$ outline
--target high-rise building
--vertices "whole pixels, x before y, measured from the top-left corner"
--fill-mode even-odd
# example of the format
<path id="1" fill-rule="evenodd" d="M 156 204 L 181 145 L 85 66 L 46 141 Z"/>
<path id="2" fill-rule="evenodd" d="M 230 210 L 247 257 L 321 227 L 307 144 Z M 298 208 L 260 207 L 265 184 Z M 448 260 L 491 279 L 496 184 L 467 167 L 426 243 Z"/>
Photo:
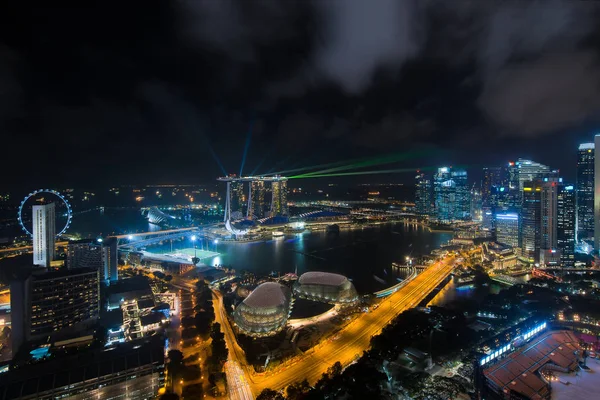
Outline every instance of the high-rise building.
<path id="1" fill-rule="evenodd" d="M 522 194 L 522 206 L 520 211 L 519 246 L 521 250 L 521 256 L 530 262 L 539 262 L 541 235 L 541 191 L 542 189 L 539 181 L 529 182 L 524 183 Z"/>
<path id="2" fill-rule="evenodd" d="M 455 183 L 455 190 L 454 219 L 459 220 L 471 220 L 471 199 L 470 201 L 471 191 L 468 182 L 468 178 L 467 171 L 463 170 L 453 170 L 451 172 L 451 178 Z"/>
<path id="3" fill-rule="evenodd" d="M 482 203 L 484 207 L 492 207 L 495 205 L 493 199 L 493 188 L 501 187 L 504 184 L 503 179 L 503 171 L 502 167 L 483 167 L 483 175 L 481 187 L 481 191 Z"/>
<path id="4" fill-rule="evenodd" d="M 60 333 L 73 332 L 87 328 L 95 323 L 99 316 L 100 303 L 99 286 L 99 271 L 92 269 L 63 269 L 58 271 L 41 272 L 35 271 L 12 281 L 10 285 L 11 295 L 12 337 L 14 355 L 24 342 L 53 336 Z"/>
<path id="5" fill-rule="evenodd" d="M 425 217 L 429 216 L 432 210 L 432 184 L 431 177 L 427 174 L 423 172 L 418 171 L 415 180 L 415 209 L 418 216 Z"/>
<path id="6" fill-rule="evenodd" d="M 600 157 L 595 157 L 594 160 L 594 251 L 597 253 L 600 249 Z M 600 148 L 600 134 L 596 134 L 594 141 L 594 146 Z"/>
<path id="7" fill-rule="evenodd" d="M 438 221 L 446 223 L 456 220 L 466 220 L 470 219 L 470 209 L 471 205 L 470 198 L 470 191 L 467 180 L 467 172 L 463 170 L 453 170 L 447 167 L 440 167 L 434 177 L 434 192 L 435 214 Z"/>
<path id="8" fill-rule="evenodd" d="M 71 241 L 68 243 L 67 250 L 67 256 L 66 265 L 68 269 L 86 268 L 90 268 L 102 271 L 104 267 L 102 244 L 96 240 L 88 239 L 82 239 L 84 240 Z"/>
<path id="9" fill-rule="evenodd" d="M 540 208 L 540 251 L 539 262 L 543 265 L 558 265 L 560 262 L 560 253 L 558 250 L 557 231 L 558 213 L 558 193 L 561 180 L 556 178 L 545 178 L 541 183 Z"/>
<path id="10" fill-rule="evenodd" d="M 103 270 L 101 274 L 101 278 L 103 278 L 105 282 L 114 282 L 118 280 L 118 255 L 117 238 L 113 237 L 109 237 L 102 242 L 103 260 Z"/>
<path id="11" fill-rule="evenodd" d="M 110 237 L 101 242 L 97 240 L 87 239 L 69 242 L 67 249 L 67 257 L 66 264 L 68 269 L 87 268 L 97 269 L 100 273 L 100 279 L 105 281 L 106 283 L 118 280 L 118 255 L 117 240 Z"/>
<path id="12" fill-rule="evenodd" d="M 522 190 L 526 182 L 530 182 L 548 177 L 553 174 L 549 167 L 531 160 L 520 159 L 516 162 L 516 166 L 518 171 L 518 177 L 519 189 Z"/>
<path id="13" fill-rule="evenodd" d="M 33 259 L 33 264 L 42 267 L 48 268 L 55 255 L 55 237 L 56 233 L 55 224 L 55 207 L 54 203 L 40 205 L 35 205 L 32 207 Z"/>
<path id="14" fill-rule="evenodd" d="M 165 341 L 162 335 L 154 335 L 118 345 L 109 349 L 94 346 L 76 351 L 61 352 L 38 362 L 25 364 L 0 375 L 0 399 L 61 399 L 82 400 L 96 399 L 109 400 L 143 400 L 156 398 L 165 381 Z"/>
<path id="15" fill-rule="evenodd" d="M 265 215 L 266 204 L 265 201 L 266 190 L 265 189 L 265 182 L 261 180 L 256 181 L 252 181 L 251 184 L 252 200 L 252 213 L 255 217 L 259 218 L 263 218 Z"/>
<path id="16" fill-rule="evenodd" d="M 506 206 L 510 209 L 520 210 L 523 200 L 523 188 L 525 183 L 543 179 L 543 178 L 557 176 L 557 171 L 551 171 L 549 167 L 534 161 L 524 159 L 520 159 L 514 163 L 509 163 L 508 171 L 509 179 L 509 194 L 506 200 L 507 201 Z"/>
<path id="17" fill-rule="evenodd" d="M 495 220 L 496 240 L 498 243 L 516 248 L 519 246 L 519 214 L 512 212 L 503 212 L 495 215 Z"/>
<path id="18" fill-rule="evenodd" d="M 272 191 L 271 216 L 288 216 L 287 187 L 287 178 L 280 178 L 272 181 L 272 186 L 271 184 Z"/>
<path id="19" fill-rule="evenodd" d="M 246 197 L 244 190 L 244 185 L 243 181 L 231 181 L 231 212 L 234 213 L 238 212 L 242 214 L 236 216 L 241 218 L 241 216 L 245 215 L 245 211 L 246 203 L 245 205 Z"/>
<path id="20" fill-rule="evenodd" d="M 470 210 L 470 216 L 473 221 L 483 221 L 482 195 L 480 189 L 474 186 L 471 190 L 470 195 L 470 203 L 471 201 Z"/>
<path id="21" fill-rule="evenodd" d="M 574 267 L 575 259 L 574 255 L 575 251 L 575 193 L 574 186 L 563 184 L 559 186 L 557 201 L 557 246 L 560 253 L 560 257 L 561 265 L 565 267 Z"/>
<path id="22" fill-rule="evenodd" d="M 454 219 L 455 183 L 450 176 L 450 168 L 446 167 L 438 168 L 437 172 L 434 176 L 433 185 L 434 183 L 434 193 L 435 215 L 437 220 L 441 222 L 449 222 Z"/>
<path id="23" fill-rule="evenodd" d="M 580 239 L 592 238 L 594 235 L 594 171 L 595 149 L 594 143 L 584 143 L 579 146 L 577 164 L 576 201 L 577 218 L 576 222 L 577 226 L 577 238 Z"/>

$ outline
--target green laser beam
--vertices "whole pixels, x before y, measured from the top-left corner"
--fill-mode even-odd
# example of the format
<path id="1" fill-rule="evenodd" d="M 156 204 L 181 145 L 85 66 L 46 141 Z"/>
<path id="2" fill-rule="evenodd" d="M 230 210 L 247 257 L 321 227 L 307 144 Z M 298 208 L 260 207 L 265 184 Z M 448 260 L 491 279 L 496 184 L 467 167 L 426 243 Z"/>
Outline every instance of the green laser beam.
<path id="1" fill-rule="evenodd" d="M 335 166 L 344 164 L 345 163 L 350 162 L 348 161 L 340 161 L 336 162 L 311 166 L 297 168 L 285 170 L 274 172 L 269 172 L 265 174 L 262 174 L 262 176 L 279 175 L 286 174 L 292 172 L 297 172 L 315 169 L 316 168 L 322 168 Z"/>
<path id="2" fill-rule="evenodd" d="M 422 168 L 408 168 L 390 169 L 384 170 L 364 171 L 346 172 L 330 173 L 314 175 L 306 175 L 304 174 L 288 177 L 288 179 L 305 179 L 310 178 L 333 177 L 345 176 L 368 175 L 378 174 L 395 173 L 410 172 L 414 172 L 418 170 L 423 171 L 434 170 L 438 167 L 424 167 Z"/>
<path id="3" fill-rule="evenodd" d="M 321 175 L 325 173 L 344 171 L 363 168 L 379 165 L 391 164 L 396 162 L 409 160 L 423 155 L 425 152 L 412 152 L 408 153 L 392 154 L 380 157 L 368 159 L 348 165 L 341 166 L 307 173 L 302 175 L 310 176 L 315 175 Z"/>

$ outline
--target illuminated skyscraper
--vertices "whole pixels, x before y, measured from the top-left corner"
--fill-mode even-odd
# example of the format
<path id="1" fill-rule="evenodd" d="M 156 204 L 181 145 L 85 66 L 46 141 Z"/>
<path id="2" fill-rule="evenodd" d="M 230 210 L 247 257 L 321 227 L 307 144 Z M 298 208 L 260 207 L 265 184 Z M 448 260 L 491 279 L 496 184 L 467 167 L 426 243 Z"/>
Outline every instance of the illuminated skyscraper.
<path id="1" fill-rule="evenodd" d="M 92 269 L 61 269 L 63 270 L 40 273 L 30 273 L 11 282 L 11 302 L 13 350 L 15 354 L 22 343 L 26 341 L 42 339 L 66 332 L 76 332 L 81 329 L 86 329 L 95 324 L 99 316 L 100 299 L 99 292 L 99 271 Z"/>
<path id="2" fill-rule="evenodd" d="M 575 191 L 573 185 L 562 184 L 559 188 L 557 202 L 557 246 L 560 252 L 561 265 L 565 267 L 573 267 L 575 262 L 574 254 L 575 246 Z"/>
<path id="3" fill-rule="evenodd" d="M 597 253 L 600 249 L 600 157 L 595 157 L 594 160 L 594 222 L 594 251 Z M 595 141 L 595 147 L 600 148 L 600 134 L 596 134 L 594 141 Z"/>
<path id="4" fill-rule="evenodd" d="M 496 239 L 498 243 L 516 248 L 519 246 L 519 217 L 517 213 L 502 212 L 495 215 Z"/>
<path id="5" fill-rule="evenodd" d="M 251 199 L 252 203 L 252 213 L 255 217 L 260 218 L 265 217 L 265 207 L 266 209 L 265 200 L 265 196 L 266 192 L 265 187 L 265 182 L 261 180 L 250 182 L 252 195 Z"/>
<path id="6" fill-rule="evenodd" d="M 525 182 L 523 187 L 522 198 L 522 205 L 520 213 L 521 223 L 519 230 L 519 246 L 521 249 L 521 256 L 531 262 L 539 262 L 541 235 L 541 229 L 540 225 L 541 219 L 541 183 L 538 181 L 534 182 Z"/>
<path id="7" fill-rule="evenodd" d="M 415 178 L 415 207 L 417 215 L 424 217 L 429 216 L 432 210 L 432 183 L 430 175 L 426 174 L 422 172 L 418 172 Z"/>
<path id="8" fill-rule="evenodd" d="M 494 207 L 495 205 L 493 199 L 493 189 L 503 186 L 503 171 L 502 167 L 483 167 L 483 175 L 481 187 L 481 191 L 482 205 L 485 207 Z"/>
<path id="9" fill-rule="evenodd" d="M 287 190 L 287 178 L 280 178 L 282 179 L 272 180 L 272 190 L 271 216 L 288 216 Z"/>
<path id="10" fill-rule="evenodd" d="M 231 184 L 231 212 L 234 213 L 239 212 L 243 215 L 245 215 L 245 206 L 246 196 L 244 190 L 244 185 L 243 181 L 232 181 Z"/>
<path id="11" fill-rule="evenodd" d="M 576 193 L 577 231 L 577 239 L 583 239 L 594 237 L 594 170 L 595 148 L 594 143 L 585 143 L 580 145 L 578 150 L 577 171 Z"/>
<path id="12" fill-rule="evenodd" d="M 482 197 L 481 192 L 479 188 L 473 187 L 470 193 L 470 203 L 471 201 L 470 210 L 470 216 L 473 221 L 482 221 Z"/>
<path id="13" fill-rule="evenodd" d="M 467 180 L 467 172 L 463 170 L 452 170 L 447 167 L 441 167 L 434 176 L 434 192 L 435 214 L 438 221 L 446 223 L 456 220 L 465 220 L 470 219 L 470 192 Z"/>
<path id="14" fill-rule="evenodd" d="M 33 245 L 33 264 L 41 267 L 48 268 L 55 255 L 55 237 L 56 233 L 55 226 L 55 207 L 54 203 L 42 205 L 35 205 L 32 207 Z"/>
<path id="15" fill-rule="evenodd" d="M 561 184 L 560 179 L 554 178 L 545 178 L 541 183 L 540 208 L 540 251 L 539 262 L 543 265 L 559 265 L 560 261 L 560 252 L 558 248 L 557 226 L 558 220 L 558 196 L 559 188 Z"/>

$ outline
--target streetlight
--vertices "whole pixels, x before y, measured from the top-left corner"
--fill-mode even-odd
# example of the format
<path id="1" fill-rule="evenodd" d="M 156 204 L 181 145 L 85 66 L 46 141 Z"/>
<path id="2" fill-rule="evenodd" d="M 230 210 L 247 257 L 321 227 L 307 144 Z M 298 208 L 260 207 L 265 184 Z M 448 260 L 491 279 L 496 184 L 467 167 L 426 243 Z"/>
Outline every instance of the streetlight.
<path id="1" fill-rule="evenodd" d="M 192 260 L 194 267 L 199 261 L 198 257 L 197 259 L 196 248 L 196 242 L 197 236 L 192 234 L 191 239 L 194 245 L 194 257 Z"/>

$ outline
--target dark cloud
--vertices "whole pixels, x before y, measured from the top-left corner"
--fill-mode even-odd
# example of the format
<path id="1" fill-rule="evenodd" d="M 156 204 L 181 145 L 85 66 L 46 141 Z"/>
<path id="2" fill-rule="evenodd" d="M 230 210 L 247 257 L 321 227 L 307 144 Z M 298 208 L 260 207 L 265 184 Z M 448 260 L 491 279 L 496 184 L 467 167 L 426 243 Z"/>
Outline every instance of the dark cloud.
<path id="1" fill-rule="evenodd" d="M 596 55 L 589 52 L 579 52 L 566 54 L 549 54 L 532 61 L 519 64 L 511 64 L 499 70 L 496 75 L 487 82 L 480 99 L 480 104 L 493 120 L 504 125 L 512 131 L 527 135 L 545 134 L 578 124 L 588 118 L 598 118 L 600 109 L 600 66 Z"/>
<path id="2" fill-rule="evenodd" d="M 207 179 L 221 172 L 207 148 L 213 147 L 229 170 L 237 171 L 249 125 L 255 127 L 247 165 L 258 165 L 266 155 L 265 167 L 304 152 L 317 161 L 430 145 L 461 148 L 476 156 L 484 146 L 504 141 L 507 136 L 524 142 L 542 135 L 555 135 L 597 120 L 600 103 L 598 67 L 598 3 L 583 1 L 505 1 L 379 0 L 373 3 L 360 0 L 305 1 L 179 0 L 150 3 L 111 1 L 73 8 L 28 7 L 14 2 L 0 17 L 0 125 L 6 140 L 23 149 L 36 137 L 44 145 L 30 150 L 32 164 L 14 175 L 15 179 L 31 176 L 37 164 L 57 165 L 63 179 L 69 166 L 85 164 L 76 170 L 82 180 L 90 170 L 104 169 L 127 180 L 179 176 L 183 179 Z M 1 166 L 7 169 L 16 162 L 9 154 Z M 122 168 L 115 167 L 114 160 L 122 162 Z"/>

